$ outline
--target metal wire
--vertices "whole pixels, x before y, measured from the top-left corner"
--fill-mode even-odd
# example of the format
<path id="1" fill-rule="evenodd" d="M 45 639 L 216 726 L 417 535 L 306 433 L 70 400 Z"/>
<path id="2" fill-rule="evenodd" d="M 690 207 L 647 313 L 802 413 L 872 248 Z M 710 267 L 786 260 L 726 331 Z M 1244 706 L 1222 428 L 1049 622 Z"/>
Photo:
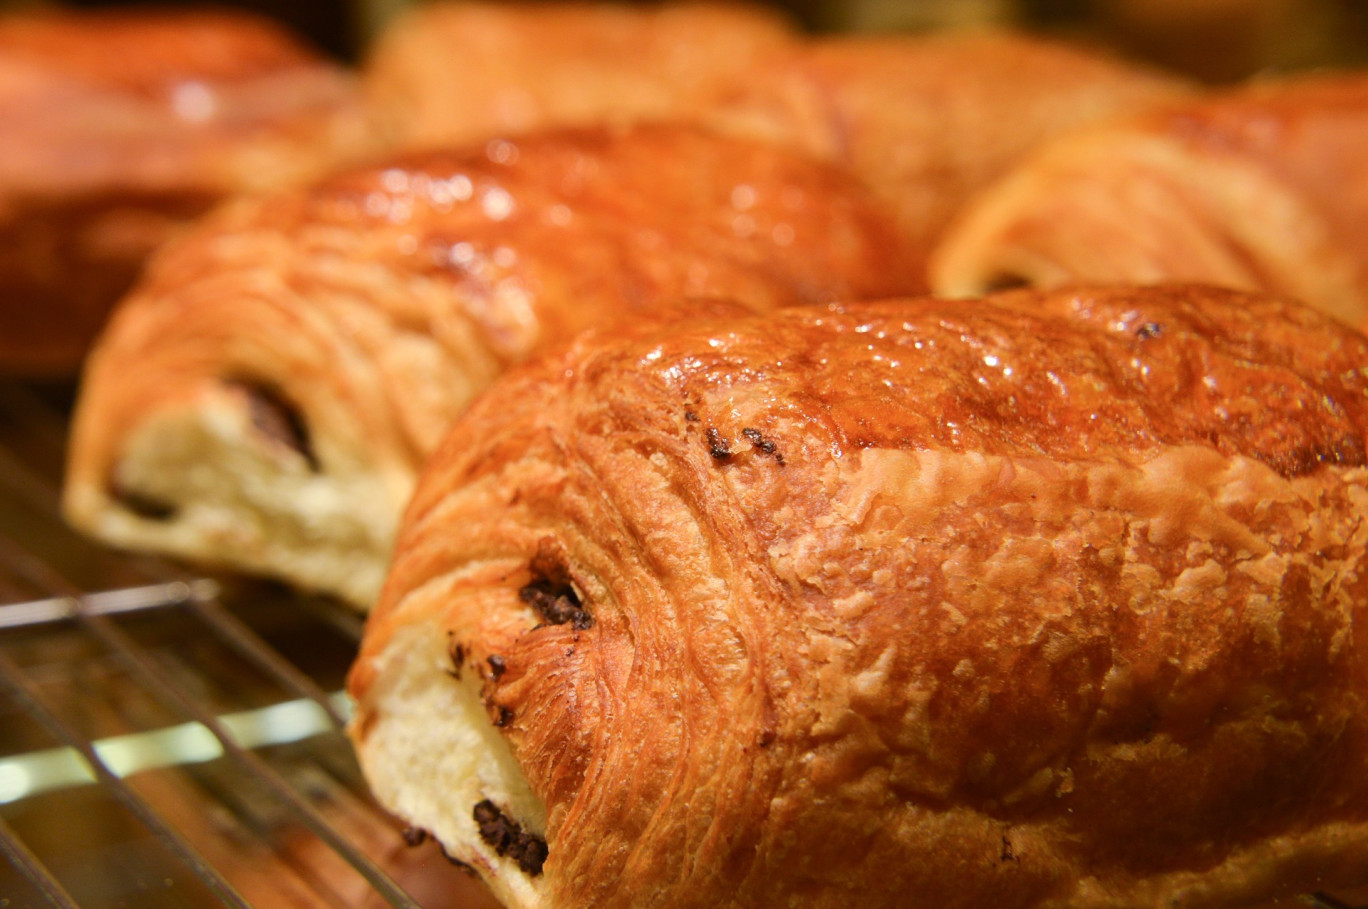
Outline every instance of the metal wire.
<path id="1" fill-rule="evenodd" d="M 347 721 L 328 694 L 312 679 L 270 647 L 254 632 L 221 606 L 215 599 L 195 599 L 189 604 L 197 616 L 223 640 L 290 691 L 307 698 L 322 707 L 338 729 L 345 727 Z"/>
<path id="2" fill-rule="evenodd" d="M 134 646 L 129 638 L 105 617 L 78 612 L 77 616 L 90 631 L 123 659 L 136 676 L 159 697 L 211 731 L 226 754 L 267 787 L 294 811 L 298 819 L 351 864 L 372 886 L 394 906 L 420 909 L 381 868 L 354 846 L 272 768 L 253 752 L 240 746 L 215 715 L 208 711 L 166 677 L 160 669 Z"/>
<path id="3" fill-rule="evenodd" d="M 65 909 L 79 909 L 78 904 L 29 849 L 6 822 L 0 817 L 0 851 L 39 891 L 50 904 Z"/>
<path id="4" fill-rule="evenodd" d="M 209 638 L 254 668 L 278 690 L 318 706 L 335 734 L 345 725 L 345 714 L 316 680 L 285 657 L 220 601 L 218 585 L 211 580 L 190 578 L 172 565 L 138 564 L 154 583 L 96 592 L 83 591 L 59 570 L 20 541 L 0 532 L 0 586 L 8 599 L 15 589 L 32 589 L 39 598 L 0 606 L 0 632 L 27 633 L 61 627 L 76 630 L 97 642 L 156 703 L 207 730 L 241 778 L 241 786 L 268 793 L 285 812 L 341 859 L 379 896 L 394 907 L 417 909 L 418 904 L 373 860 L 259 754 L 241 744 L 213 709 L 203 704 L 115 620 L 127 615 L 173 613 L 197 623 Z M 24 669 L 0 646 L 0 689 L 50 736 L 80 756 L 94 780 L 224 905 L 247 908 L 249 901 L 205 856 L 102 758 L 93 741 L 48 705 Z M 56 486 L 0 441 L 0 508 L 5 501 L 60 529 Z M 9 823 L 0 818 L 0 854 L 51 906 L 74 907 L 79 904 Z M 35 397 L 14 386 L 0 384 L 0 416 L 43 424 L 35 435 L 41 443 L 60 445 L 60 421 Z M 340 640 L 355 644 L 361 624 L 353 616 L 327 623 Z"/>
<path id="5" fill-rule="evenodd" d="M 212 889 L 225 905 L 248 909 L 249 905 L 201 854 L 160 816 L 150 804 L 135 793 L 126 783 L 110 770 L 94 749 L 91 742 L 58 718 L 41 700 L 18 666 L 0 649 L 0 681 L 25 711 L 45 726 L 54 736 L 79 753 L 101 781 L 121 804 L 135 816 L 174 855 Z M 41 887 L 51 877 L 45 873 L 41 878 L 29 878 Z"/>
<path id="6" fill-rule="evenodd" d="M 322 706 L 338 728 L 346 721 L 326 693 L 204 593 L 214 590 L 211 582 L 195 585 L 176 583 L 83 597 L 73 590 L 47 565 L 18 549 L 14 542 L 0 537 L 0 559 L 29 578 L 39 579 L 60 597 L 0 609 L 0 627 L 11 610 L 28 625 L 36 621 L 75 620 L 119 657 L 147 689 L 179 712 L 211 731 L 226 755 L 287 805 L 299 820 L 346 861 L 392 906 L 417 909 L 417 905 L 379 866 L 342 835 L 323 815 L 256 754 L 240 746 L 216 716 L 180 689 L 137 645 L 108 618 L 109 614 L 190 603 L 199 616 L 235 648 L 246 655 L 288 689 L 300 693 Z M 215 870 L 157 817 L 155 812 L 104 765 L 88 740 L 82 738 L 44 709 L 11 660 L 0 650 L 0 678 L 14 691 L 17 700 L 66 744 L 80 752 L 99 777 L 134 814 L 230 905 L 248 905 Z M 154 591 L 163 595 L 160 600 L 147 595 Z"/>

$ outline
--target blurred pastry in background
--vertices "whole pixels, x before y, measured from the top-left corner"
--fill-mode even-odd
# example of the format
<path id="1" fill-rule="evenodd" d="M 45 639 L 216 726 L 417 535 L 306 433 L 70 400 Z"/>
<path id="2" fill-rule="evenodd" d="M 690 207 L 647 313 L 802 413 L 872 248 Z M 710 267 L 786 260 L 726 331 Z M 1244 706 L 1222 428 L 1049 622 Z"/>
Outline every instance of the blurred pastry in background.
<path id="1" fill-rule="evenodd" d="M 633 5 L 621 2 L 439 2 L 415 5 L 378 35 L 363 65 L 368 100 L 389 138 L 400 146 L 442 145 L 550 127 L 660 120 L 697 119 L 720 92 L 764 75 L 758 64 L 765 52 L 799 40 L 793 23 L 775 8 L 727 2 L 683 2 Z"/>
<path id="2" fill-rule="evenodd" d="M 394 529 L 418 469 L 458 413 L 504 369 L 597 324 L 660 320 L 671 303 L 678 319 L 706 309 L 703 298 L 732 298 L 754 309 L 914 292 L 924 277 L 890 215 L 853 177 L 827 164 L 769 144 L 718 137 L 688 126 L 557 131 L 483 143 L 461 152 L 426 151 L 331 177 L 309 188 L 227 206 L 160 251 L 91 354 L 75 416 L 64 507 L 73 524 L 115 545 L 158 551 L 280 577 L 367 608 L 379 588 Z"/>
<path id="3" fill-rule="evenodd" d="M 72 375 L 110 306 L 131 285 L 148 253 L 184 224 L 230 194 L 276 189 L 306 179 L 369 148 L 370 138 L 354 76 L 310 50 L 270 21 L 239 12 L 49 11 L 0 16 L 0 312 L 0 373 L 55 377 Z"/>
<path id="4" fill-rule="evenodd" d="M 1368 71 L 1253 84 L 1141 116 L 1125 118 L 1066 136 L 1044 147 L 972 203 L 933 257 L 933 289 L 945 295 L 973 296 L 1010 284 L 1049 287 L 1076 282 L 1154 283 L 1181 279 L 1293 295 L 1359 328 L 1368 328 L 1368 107 Z"/>
<path id="5" fill-rule="evenodd" d="M 1176 77 L 1077 47 L 1011 33 L 811 38 L 795 34 L 780 19 L 747 6 L 668 4 L 654 6 L 438 2 L 417 7 L 379 39 L 364 70 L 369 101 L 395 144 L 424 146 L 567 123 L 681 120 L 788 145 L 848 167 L 897 209 L 907 235 L 928 247 L 966 198 L 1032 147 L 1061 130 L 1184 95 L 1189 86 Z"/>
<path id="6" fill-rule="evenodd" d="M 908 237 L 928 251 L 960 207 L 975 193 L 1043 141 L 1079 125 L 1186 97 L 1193 88 L 1177 77 L 1082 48 L 1003 30 L 918 36 L 841 36 L 816 39 L 777 53 L 708 115 L 728 129 L 799 148 L 849 168 L 894 208 Z"/>

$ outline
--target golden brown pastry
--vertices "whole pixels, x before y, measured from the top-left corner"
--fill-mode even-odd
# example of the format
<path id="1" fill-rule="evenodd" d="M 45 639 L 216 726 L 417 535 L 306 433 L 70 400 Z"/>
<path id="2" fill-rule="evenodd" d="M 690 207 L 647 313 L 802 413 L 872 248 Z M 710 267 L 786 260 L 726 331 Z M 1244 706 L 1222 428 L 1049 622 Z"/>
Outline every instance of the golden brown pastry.
<path id="1" fill-rule="evenodd" d="M 507 376 L 469 409 L 425 469 L 399 535 L 392 569 L 349 682 L 358 706 L 351 733 L 378 798 L 480 872 L 509 906 L 1127 907 L 1244 905 L 1263 897 L 1368 881 L 1368 531 L 1363 516 L 1368 500 L 1368 340 L 1307 307 L 1223 290 L 1177 287 L 1007 293 L 969 306 L 925 298 L 719 318 L 626 337 L 603 331 Z"/>
<path id="2" fill-rule="evenodd" d="M 806 39 L 751 7 L 710 4 L 617 5 L 444 2 L 422 5 L 381 39 L 365 71 L 371 101 L 397 144 L 424 144 L 510 134 L 548 124 L 665 119 L 686 120 L 787 144 L 849 167 L 898 210 L 905 230 L 928 248 L 965 200 L 1030 149 L 1063 129 L 1184 95 L 1188 89 L 1175 79 L 1062 44 L 1009 33 Z"/>
<path id="3" fill-rule="evenodd" d="M 1016 284 L 1050 287 L 1077 281 L 1150 283 L 1169 280 L 1194 280 L 1296 296 L 1358 327 L 1368 326 L 1368 155 L 1368 76 L 1367 72 L 1253 85 L 1076 133 L 1044 147 L 976 200 L 937 251 L 932 280 L 939 293 L 974 296 L 993 286 Z"/>
<path id="4" fill-rule="evenodd" d="M 174 230 L 230 193 L 276 188 L 295 182 L 368 145 L 360 98 L 352 77 L 265 21 L 239 13 L 115 12 L 54 12 L 0 17 L 0 322 L 0 372 L 71 376 L 111 304 L 131 285 L 146 255 Z"/>
<path id="5" fill-rule="evenodd" d="M 1186 96 L 1190 89 L 1173 78 L 1060 43 L 1010 33 L 970 32 L 925 36 L 837 37 L 814 40 L 792 52 L 780 51 L 711 115 L 731 129 L 767 136 L 840 163 L 856 172 L 898 210 L 905 230 L 930 247 L 955 212 L 975 193 L 1040 143 L 1072 127 Z"/>
<path id="6" fill-rule="evenodd" d="M 758 64 L 767 51 L 797 41 L 792 24 L 777 12 L 754 3 L 684 2 L 633 5 L 620 2 L 430 2 L 413 7 L 378 38 L 365 63 L 365 85 L 377 118 L 398 145 L 442 145 L 559 126 L 580 126 L 696 117 L 720 92 L 759 77 Z"/>
<path id="7" fill-rule="evenodd" d="M 120 309 L 88 362 L 74 424 L 65 506 L 71 521 L 107 541 L 265 572 L 366 605 L 379 587 L 393 531 L 417 468 L 470 398 L 507 367 L 588 327 L 612 321 L 660 318 L 665 303 L 691 297 L 734 297 L 754 308 L 882 295 L 922 286 L 890 218 L 849 176 L 827 165 L 763 144 L 718 138 L 690 128 L 564 131 L 478 146 L 476 151 L 423 153 L 332 177 L 309 189 L 231 205 L 163 249 Z"/>

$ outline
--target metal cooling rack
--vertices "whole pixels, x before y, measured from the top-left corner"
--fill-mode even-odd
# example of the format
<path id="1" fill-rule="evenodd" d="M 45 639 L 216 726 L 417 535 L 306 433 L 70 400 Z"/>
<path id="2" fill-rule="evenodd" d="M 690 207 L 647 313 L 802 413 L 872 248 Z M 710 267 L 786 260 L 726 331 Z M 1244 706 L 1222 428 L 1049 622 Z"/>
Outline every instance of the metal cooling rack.
<path id="1" fill-rule="evenodd" d="M 481 885 L 444 860 L 435 843 L 406 847 L 396 823 L 372 801 L 342 731 L 349 707 L 341 688 L 363 628 L 359 616 L 335 604 L 236 579 L 201 576 L 165 561 L 111 552 L 71 532 L 59 518 L 58 499 L 70 390 L 0 382 L 0 857 L 0 909 L 39 907 L 285 907 L 493 909 L 498 905 Z M 1283 901 L 1281 907 L 1368 909 L 1367 900 L 1318 895 Z"/>
<path id="2" fill-rule="evenodd" d="M 436 845 L 404 846 L 398 825 L 371 800 L 342 729 L 350 707 L 341 689 L 363 622 L 342 606 L 242 580 L 194 575 L 171 563 L 110 552 L 69 531 L 59 518 L 58 497 L 70 389 L 0 384 L 0 883 L 0 909 L 39 907 L 437 907 L 488 909 L 497 905 L 483 887 L 443 859 Z"/>

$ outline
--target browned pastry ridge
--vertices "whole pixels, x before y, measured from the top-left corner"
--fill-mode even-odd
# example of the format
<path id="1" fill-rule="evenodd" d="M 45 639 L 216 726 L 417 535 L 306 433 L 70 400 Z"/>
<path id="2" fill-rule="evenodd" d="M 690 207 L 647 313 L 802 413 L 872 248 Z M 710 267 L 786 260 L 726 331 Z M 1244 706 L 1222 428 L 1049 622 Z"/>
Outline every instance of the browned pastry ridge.
<path id="1" fill-rule="evenodd" d="M 1020 284 L 1047 287 L 1082 281 L 1132 283 L 1190 280 L 1296 296 L 1360 328 L 1368 326 L 1368 155 L 1368 75 L 1367 71 L 1256 84 L 1068 135 L 1040 149 L 968 207 L 934 256 L 933 285 L 940 294 L 975 296 L 994 286 Z"/>
<path id="2" fill-rule="evenodd" d="M 1368 340 L 1307 307 L 1198 286 L 1008 293 L 968 306 L 924 298 L 718 318 L 636 335 L 586 334 L 567 351 L 507 375 L 464 415 L 422 474 L 349 686 L 359 705 L 351 733 L 379 798 L 480 872 L 509 906 L 1124 907 L 1245 905 L 1266 896 L 1368 881 L 1368 599 L 1365 450 Z"/>
<path id="3" fill-rule="evenodd" d="M 352 75 L 307 49 L 273 24 L 239 12 L 52 12 L 0 17 L 0 224 L 0 372 L 71 376 L 113 302 L 130 286 L 148 253 L 186 222 L 229 194 L 284 187 L 369 146 L 360 95 Z"/>
<path id="4" fill-rule="evenodd" d="M 768 138 L 847 166 L 899 211 L 905 231 L 929 248 L 951 217 L 977 189 L 1001 174 L 1027 151 L 1062 130 L 1187 94 L 1177 79 L 1064 44 L 1008 33 L 809 39 L 793 35 L 768 15 L 742 5 L 680 3 L 640 7 L 602 3 L 569 4 L 440 2 L 419 6 L 379 40 L 364 72 L 369 98 L 397 145 L 410 145 L 509 134 L 549 124 L 672 119 Z"/>
<path id="5" fill-rule="evenodd" d="M 100 340 L 88 363 L 74 422 L 65 500 L 66 515 L 78 526 L 114 544 L 162 551 L 275 575 L 368 606 L 379 587 L 392 534 L 418 468 L 463 406 L 505 368 L 592 325 L 697 312 L 686 298 L 734 297 L 752 308 L 909 292 L 923 286 L 890 216 L 844 172 L 782 149 L 679 127 L 657 126 L 630 130 L 572 130 L 483 144 L 475 151 L 422 153 L 331 177 L 313 187 L 229 206 L 162 250 Z"/>

